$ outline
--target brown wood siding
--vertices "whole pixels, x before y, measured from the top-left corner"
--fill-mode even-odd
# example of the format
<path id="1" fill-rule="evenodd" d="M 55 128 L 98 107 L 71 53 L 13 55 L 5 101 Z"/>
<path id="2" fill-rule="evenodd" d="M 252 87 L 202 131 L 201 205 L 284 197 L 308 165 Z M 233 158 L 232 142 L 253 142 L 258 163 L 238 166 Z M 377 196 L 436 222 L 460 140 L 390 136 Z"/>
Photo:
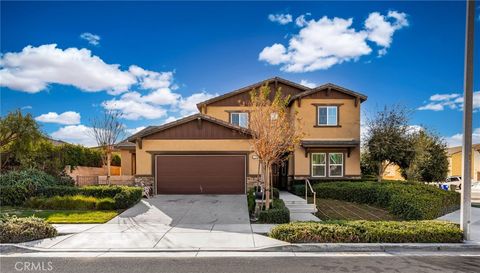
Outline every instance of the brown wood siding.
<path id="1" fill-rule="evenodd" d="M 306 96 L 301 99 L 307 99 L 351 99 L 355 99 L 355 97 L 332 89 L 331 90 L 329 95 L 326 89 Z"/>
<path id="2" fill-rule="evenodd" d="M 246 172 L 246 159 L 244 155 L 156 155 L 156 171 L 157 193 L 160 194 L 245 194 Z"/>
<path id="3" fill-rule="evenodd" d="M 250 100 L 250 90 L 244 92 L 212 103 L 207 106 L 242 106 L 248 104 Z M 280 87 L 282 92 L 284 96 L 292 96 L 297 94 L 304 91 L 303 90 L 278 82 L 276 86 Z M 275 82 L 269 82 L 269 86 L 272 91 L 270 94 L 271 99 L 273 99 L 275 92 Z M 260 88 L 258 86 L 257 90 Z"/>
<path id="4" fill-rule="evenodd" d="M 240 132 L 214 123 L 209 121 L 203 120 L 200 121 L 196 120 L 192 120 L 192 121 L 154 133 L 145 137 L 145 139 L 248 139 L 249 135 Z"/>

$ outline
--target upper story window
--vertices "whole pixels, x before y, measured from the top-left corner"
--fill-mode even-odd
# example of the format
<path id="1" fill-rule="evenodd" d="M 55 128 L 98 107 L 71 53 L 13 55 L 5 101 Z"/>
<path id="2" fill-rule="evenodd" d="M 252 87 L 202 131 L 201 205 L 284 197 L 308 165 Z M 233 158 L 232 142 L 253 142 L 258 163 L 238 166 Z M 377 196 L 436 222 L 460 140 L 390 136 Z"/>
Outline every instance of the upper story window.
<path id="1" fill-rule="evenodd" d="M 319 126 L 337 126 L 338 124 L 338 106 L 318 106 L 317 109 L 318 112 L 317 117 L 318 117 L 317 124 Z"/>
<path id="2" fill-rule="evenodd" d="M 249 125 L 248 124 L 249 119 L 248 112 L 231 112 L 230 115 L 230 122 L 235 125 L 246 128 L 248 128 Z"/>

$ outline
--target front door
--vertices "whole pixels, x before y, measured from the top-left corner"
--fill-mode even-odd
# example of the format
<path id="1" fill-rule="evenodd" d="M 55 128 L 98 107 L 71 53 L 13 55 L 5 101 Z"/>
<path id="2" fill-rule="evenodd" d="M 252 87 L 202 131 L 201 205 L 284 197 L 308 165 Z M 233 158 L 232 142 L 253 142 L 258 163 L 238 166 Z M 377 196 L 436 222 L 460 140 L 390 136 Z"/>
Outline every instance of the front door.
<path id="1" fill-rule="evenodd" d="M 288 174 L 288 161 L 285 161 L 279 164 L 273 164 L 272 167 L 272 186 L 280 190 L 286 190 L 287 188 Z"/>

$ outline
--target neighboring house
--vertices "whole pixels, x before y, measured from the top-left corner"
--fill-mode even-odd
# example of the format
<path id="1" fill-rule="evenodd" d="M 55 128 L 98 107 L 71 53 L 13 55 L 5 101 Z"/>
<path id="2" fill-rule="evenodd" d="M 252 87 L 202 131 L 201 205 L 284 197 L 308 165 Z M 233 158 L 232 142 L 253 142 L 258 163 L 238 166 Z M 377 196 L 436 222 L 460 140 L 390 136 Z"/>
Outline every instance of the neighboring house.
<path id="1" fill-rule="evenodd" d="M 276 77 L 225 94 L 197 104 L 200 113 L 189 116 L 176 121 L 159 126 L 150 126 L 126 139 L 117 145 L 122 158 L 122 174 L 135 176 L 138 181 L 153 185 L 155 194 L 196 194 L 200 193 L 221 194 L 244 194 L 247 188 L 255 184 L 259 167 L 258 157 L 253 153 L 249 140 L 250 134 L 248 129 L 249 113 L 248 103 L 251 90 L 267 83 L 272 91 L 272 96 L 278 87 L 285 96 L 290 96 L 289 107 L 292 113 L 297 112 L 301 119 L 301 127 L 304 133 L 304 137 L 301 142 L 289 156 L 285 164 L 273 168 L 273 186 L 284 189 L 294 180 L 308 179 L 333 179 L 360 178 L 360 105 L 368 98 L 364 95 L 333 84 L 327 84 L 311 88 Z"/>
<path id="2" fill-rule="evenodd" d="M 447 152 L 448 156 L 449 168 L 448 176 L 462 176 L 462 146 L 457 146 L 459 147 L 454 147 L 448 148 Z M 472 147 L 472 156 L 471 161 L 472 167 L 472 179 L 476 181 L 480 181 L 480 144 L 473 144 Z"/>
<path id="3" fill-rule="evenodd" d="M 401 173 L 401 169 L 398 165 L 394 164 L 391 164 L 387 166 L 384 172 L 383 179 L 388 180 L 392 180 L 405 181 L 405 179 L 402 175 Z"/>

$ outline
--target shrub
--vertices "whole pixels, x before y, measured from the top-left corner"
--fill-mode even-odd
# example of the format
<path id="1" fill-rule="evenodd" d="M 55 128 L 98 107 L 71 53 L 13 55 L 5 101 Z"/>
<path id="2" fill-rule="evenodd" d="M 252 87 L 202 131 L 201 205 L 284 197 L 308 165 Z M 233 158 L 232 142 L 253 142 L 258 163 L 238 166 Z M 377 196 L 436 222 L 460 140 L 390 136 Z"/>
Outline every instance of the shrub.
<path id="1" fill-rule="evenodd" d="M 42 197 L 33 197 L 28 200 L 24 205 L 31 208 L 42 209 L 54 209 L 77 210 L 91 210 L 95 209 L 102 210 L 111 210 L 115 208 L 115 201 L 111 198 L 98 198 L 90 196 L 78 195 L 72 196 L 64 196 Z"/>
<path id="2" fill-rule="evenodd" d="M 116 207 L 115 201 L 111 198 L 100 198 L 102 199 L 98 199 L 95 206 L 97 210 L 114 210 Z"/>
<path id="3" fill-rule="evenodd" d="M 288 209 L 285 205 L 282 199 L 274 199 L 272 203 L 272 207 L 268 210 L 264 210 L 260 211 L 258 219 L 260 223 L 271 223 L 275 224 L 288 223 L 290 220 L 290 213 Z"/>
<path id="4" fill-rule="evenodd" d="M 141 187 L 119 186 L 110 186 L 105 185 L 101 186 L 89 186 L 77 188 L 78 187 L 66 187 L 58 186 L 46 187 L 40 188 L 37 192 L 36 196 L 50 197 L 57 196 L 80 195 L 89 196 L 99 198 L 110 198 L 115 201 L 115 209 L 124 209 L 133 206 L 141 200 L 143 194 L 143 190 Z"/>
<path id="5" fill-rule="evenodd" d="M 74 187 L 66 187 L 73 185 L 73 180 L 63 176 L 59 178 L 54 177 L 42 171 L 34 169 L 25 169 L 27 170 L 15 171 L 11 171 L 0 175 L 0 189 L 2 193 L 0 199 L 0 203 L 2 206 L 13 205 L 20 205 L 24 203 L 26 199 L 36 195 L 45 188 L 54 187 L 61 187 L 65 189 Z"/>
<path id="6" fill-rule="evenodd" d="M 114 202 L 115 200 L 115 205 L 117 209 L 124 209 L 132 206 L 139 202 L 142 197 L 143 192 L 141 188 L 135 187 L 123 187 L 121 192 L 117 193 L 113 198 Z"/>
<path id="7" fill-rule="evenodd" d="M 255 209 L 255 191 L 253 188 L 249 190 L 247 194 L 247 203 L 249 214 L 252 215 L 254 213 Z"/>
<path id="8" fill-rule="evenodd" d="M 29 189 L 34 190 L 40 186 L 46 186 L 57 185 L 57 180 L 52 176 L 44 172 L 34 169 L 25 169 L 27 170 L 15 171 L 10 171 L 6 173 L 0 175 L 0 186 L 24 186 Z"/>
<path id="9" fill-rule="evenodd" d="M 18 185 L 20 186 L 0 186 L 0 206 L 17 206 L 23 204 L 24 201 L 31 195 L 30 190 L 26 189 L 28 188 L 22 185 Z"/>
<path id="10" fill-rule="evenodd" d="M 55 209 L 78 210 L 91 210 L 95 209 L 97 198 L 93 197 L 89 197 L 81 195 L 76 195 L 72 196 L 55 196 L 46 198 L 44 197 L 33 197 L 28 200 L 24 205 L 31 208 L 42 209 Z"/>
<path id="11" fill-rule="evenodd" d="M 57 235 L 57 231 L 54 227 L 47 223 L 42 219 L 33 217 L 23 218 L 18 218 L 15 216 L 4 216 L 0 221 L 0 243 L 17 243 L 53 237 Z"/>
<path id="12" fill-rule="evenodd" d="M 325 198 L 377 205 L 386 209 L 393 214 L 404 220 L 416 220 L 435 219 L 458 208 L 460 204 L 460 197 L 458 193 L 449 191 L 445 191 L 429 185 L 411 182 L 392 182 L 340 182 L 318 183 L 313 186 L 318 198 Z M 294 192 L 299 193 L 303 191 L 302 196 L 304 193 L 304 189 L 303 185 L 294 185 Z"/>
<path id="13" fill-rule="evenodd" d="M 269 236 L 273 238 L 293 243 L 455 243 L 462 242 L 463 235 L 458 225 L 453 223 L 441 221 L 406 221 L 402 222 L 394 221 L 365 221 L 330 221 L 318 223 L 314 222 L 298 222 L 280 225 L 273 228 Z"/>

